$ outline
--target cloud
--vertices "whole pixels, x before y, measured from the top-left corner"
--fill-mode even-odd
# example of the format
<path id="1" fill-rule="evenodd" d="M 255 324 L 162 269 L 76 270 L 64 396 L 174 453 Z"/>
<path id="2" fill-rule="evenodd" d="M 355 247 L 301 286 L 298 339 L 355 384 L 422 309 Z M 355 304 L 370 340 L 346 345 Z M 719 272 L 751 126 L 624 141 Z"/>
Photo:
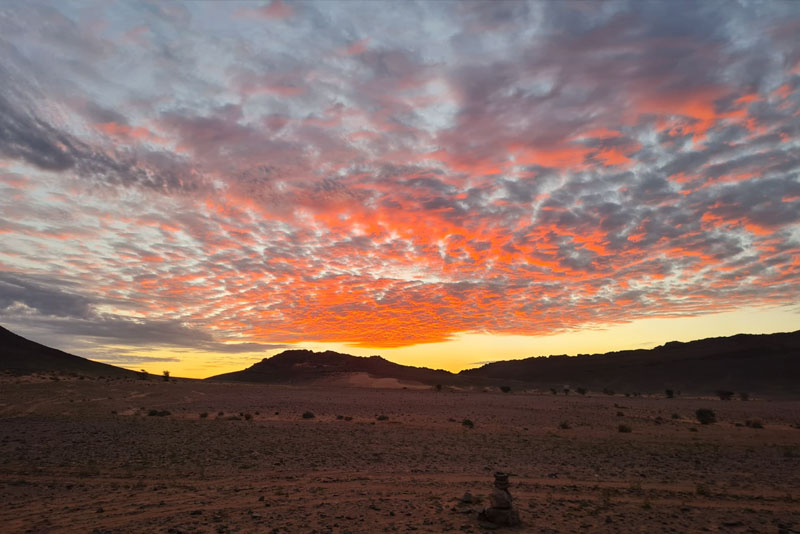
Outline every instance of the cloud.
<path id="1" fill-rule="evenodd" d="M 665 2 L 547 3 L 538 2 L 404 3 L 388 11 L 379 4 L 293 3 L 117 6 L 103 12 L 96 26 L 71 7 L 31 4 L 1 20 L 0 163 L 22 177 L 1 181 L 0 304 L 4 317 L 86 337 L 96 344 L 160 345 L 234 354 L 305 341 L 327 341 L 383 348 L 449 340 L 459 332 L 540 335 L 597 324 L 797 302 L 800 236 L 800 49 L 792 31 L 800 17 L 794 4 L 743 5 L 712 1 L 677 9 Z M 44 17 L 55 31 L 48 33 L 32 22 Z"/>

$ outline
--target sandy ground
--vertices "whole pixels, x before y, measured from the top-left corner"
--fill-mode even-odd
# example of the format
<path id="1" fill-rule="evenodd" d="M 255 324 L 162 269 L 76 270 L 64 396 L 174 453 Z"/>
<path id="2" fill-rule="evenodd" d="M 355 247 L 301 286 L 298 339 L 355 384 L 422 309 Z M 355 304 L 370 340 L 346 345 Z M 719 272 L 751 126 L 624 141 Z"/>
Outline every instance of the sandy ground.
<path id="1" fill-rule="evenodd" d="M 262 532 L 274 533 L 487 532 L 477 521 L 477 512 L 486 502 L 495 469 L 514 473 L 511 490 L 524 524 L 510 532 L 800 532 L 800 401 L 637 398 L 590 393 L 586 396 L 496 392 L 238 385 L 191 382 L 3 379 L 0 385 L 0 531 L 6 533 L 41 532 L 127 533 Z M 713 408 L 720 422 L 703 426 L 693 416 L 697 408 Z M 467 491 L 481 503 L 458 502 Z M 759 420 L 764 428 L 745 427 L 746 420 Z M 148 416 L 150 410 L 168 410 L 169 416 Z M 633 432 L 619 433 L 619 424 L 629 425 Z M 474 429 L 463 425 L 464 418 L 474 422 Z M 303 419 L 306 410 L 316 417 Z"/>

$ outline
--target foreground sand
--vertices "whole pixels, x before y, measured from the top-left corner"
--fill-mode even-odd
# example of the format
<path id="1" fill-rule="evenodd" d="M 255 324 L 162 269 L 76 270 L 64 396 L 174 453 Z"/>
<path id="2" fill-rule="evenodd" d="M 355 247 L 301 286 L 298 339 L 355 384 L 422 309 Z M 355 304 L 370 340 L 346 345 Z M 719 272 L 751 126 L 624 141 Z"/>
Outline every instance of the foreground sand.
<path id="1" fill-rule="evenodd" d="M 634 398 L 591 393 L 587 396 L 464 391 L 262 386 L 179 382 L 3 379 L 0 383 L 0 528 L 4 532 L 168 532 L 374 533 L 379 532 L 484 532 L 475 515 L 482 505 L 458 503 L 467 491 L 485 503 L 495 469 L 513 472 L 511 491 L 525 524 L 515 532 L 800 532 L 800 401 Z M 703 427 L 693 419 L 696 408 L 713 408 L 721 422 Z M 763 429 L 735 425 L 760 419 Z M 170 416 L 147 416 L 149 410 L 169 410 Z M 619 424 L 631 426 L 632 433 L 619 433 Z M 461 423 L 465 418 L 475 422 L 472 430 Z M 305 411 L 314 412 L 315 418 L 302 419 Z"/>

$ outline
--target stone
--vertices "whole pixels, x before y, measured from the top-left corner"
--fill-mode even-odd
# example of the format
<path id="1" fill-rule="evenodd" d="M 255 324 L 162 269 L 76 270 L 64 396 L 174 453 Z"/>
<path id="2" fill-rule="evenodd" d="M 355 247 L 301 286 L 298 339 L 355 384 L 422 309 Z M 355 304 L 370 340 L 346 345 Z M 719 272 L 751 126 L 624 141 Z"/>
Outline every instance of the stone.
<path id="1" fill-rule="evenodd" d="M 478 517 L 480 524 L 486 528 L 490 525 L 499 526 L 515 526 L 521 523 L 519 513 L 513 507 L 513 499 L 508 489 L 510 485 L 508 480 L 509 474 L 501 472 L 495 472 L 494 488 L 490 496 L 490 506 L 479 513 Z"/>

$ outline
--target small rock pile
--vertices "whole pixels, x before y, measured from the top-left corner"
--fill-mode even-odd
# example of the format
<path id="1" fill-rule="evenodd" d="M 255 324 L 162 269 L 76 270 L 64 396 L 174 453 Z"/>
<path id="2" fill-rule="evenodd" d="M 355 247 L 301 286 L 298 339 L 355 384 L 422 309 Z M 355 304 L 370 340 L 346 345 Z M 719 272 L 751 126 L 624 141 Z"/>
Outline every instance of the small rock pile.
<path id="1" fill-rule="evenodd" d="M 483 523 L 489 523 L 485 526 L 515 526 L 520 524 L 520 520 L 519 513 L 513 508 L 512 497 L 508 489 L 510 485 L 508 480 L 509 474 L 497 471 L 494 475 L 494 489 L 490 497 L 490 506 L 479 513 L 478 519 Z"/>

